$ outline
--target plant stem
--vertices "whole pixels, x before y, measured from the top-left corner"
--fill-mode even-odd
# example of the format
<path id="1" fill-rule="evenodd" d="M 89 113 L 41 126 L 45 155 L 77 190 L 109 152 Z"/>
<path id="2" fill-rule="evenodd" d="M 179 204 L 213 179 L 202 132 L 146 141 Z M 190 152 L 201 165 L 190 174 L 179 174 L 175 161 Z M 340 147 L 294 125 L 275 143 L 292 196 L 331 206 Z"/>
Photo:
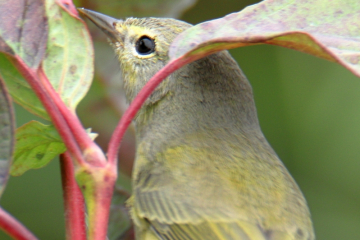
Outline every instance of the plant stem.
<path id="1" fill-rule="evenodd" d="M 75 180 L 74 167 L 69 152 L 64 152 L 66 153 L 60 155 L 60 161 L 62 180 L 63 193 L 65 213 L 66 237 L 67 240 L 86 240 L 86 235 L 85 212 L 85 204 L 83 196 L 79 187 Z"/>
<path id="2" fill-rule="evenodd" d="M 178 69 L 191 61 L 191 58 L 179 58 L 171 61 L 153 76 L 146 84 L 137 95 L 123 115 L 118 124 L 110 140 L 107 152 L 108 160 L 109 164 L 111 164 L 117 167 L 117 156 L 119 147 L 122 139 L 128 127 L 131 123 L 132 119 L 134 118 L 138 111 L 146 100 L 151 94 L 158 85 L 167 77 L 172 73 Z"/>
<path id="3" fill-rule="evenodd" d="M 12 61 L 17 68 L 27 81 L 34 91 L 38 98 L 39 98 L 50 117 L 52 121 L 63 140 L 68 150 L 79 165 L 85 163 L 85 161 L 83 157 L 82 152 L 74 138 L 73 134 L 70 129 L 63 116 L 59 110 L 57 106 L 53 101 L 53 99 L 49 96 L 39 80 L 35 70 L 28 67 L 19 56 L 15 56 L 15 59 L 11 58 Z"/>
<path id="4" fill-rule="evenodd" d="M 109 214 L 114 185 L 117 178 L 117 170 L 115 165 L 108 164 L 104 155 L 100 149 L 90 138 L 86 133 L 76 115 L 68 109 L 53 88 L 42 70 L 31 69 L 16 55 L 14 63 L 27 81 L 43 104 L 51 119 L 63 140 L 67 148 L 66 159 L 63 167 L 65 198 L 65 206 L 68 214 L 67 219 L 74 217 L 74 221 L 77 226 L 73 229 L 73 225 L 67 222 L 67 236 L 71 239 L 83 239 L 83 221 L 82 219 L 83 213 L 71 202 L 79 200 L 77 188 L 70 189 L 66 189 L 67 184 L 74 186 L 76 182 L 67 182 L 75 175 L 86 202 L 87 211 L 88 227 L 87 238 L 91 240 L 102 240 L 106 239 Z M 75 163 L 74 167 L 70 166 L 70 158 Z M 76 212 L 70 213 L 74 210 Z"/>
<path id="5" fill-rule="evenodd" d="M 69 109 L 64 103 L 57 92 L 55 90 L 48 79 L 42 68 L 41 67 L 38 71 L 39 78 L 47 93 L 57 106 L 59 110 L 64 118 L 81 150 L 85 156 L 85 160 L 93 165 L 98 166 L 104 166 L 106 163 L 106 159 L 104 155 L 98 145 L 93 142 L 93 141 L 88 135 L 81 123 L 78 117 L 71 111 Z M 90 151 L 87 157 L 87 151 Z"/>
<path id="6" fill-rule="evenodd" d="M 115 183 L 117 178 L 117 169 L 113 167 L 113 165 L 108 164 L 104 167 L 97 168 L 95 167 L 86 167 L 86 164 L 83 168 L 77 169 L 76 176 L 76 181 L 80 184 L 80 188 L 84 196 L 86 203 L 87 208 L 88 230 L 87 237 L 91 240 L 102 240 L 106 239 L 107 233 L 107 226 L 108 224 L 110 207 Z"/>
<path id="7" fill-rule="evenodd" d="M 14 239 L 19 240 L 37 240 L 37 238 L 25 227 L 16 219 L 0 207 L 0 228 L 4 231 Z"/>

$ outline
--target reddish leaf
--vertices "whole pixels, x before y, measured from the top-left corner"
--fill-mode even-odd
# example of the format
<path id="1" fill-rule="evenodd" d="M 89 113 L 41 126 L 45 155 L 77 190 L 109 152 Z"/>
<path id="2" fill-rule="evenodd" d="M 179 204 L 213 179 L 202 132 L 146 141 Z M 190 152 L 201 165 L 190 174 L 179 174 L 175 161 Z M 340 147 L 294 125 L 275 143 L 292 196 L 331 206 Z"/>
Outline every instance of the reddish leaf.
<path id="1" fill-rule="evenodd" d="M 1 195 L 6 185 L 8 179 L 9 173 L 9 169 L 11 162 L 13 153 L 14 139 L 14 129 L 15 121 L 13 115 L 13 111 L 11 101 L 9 97 L 6 89 L 2 79 L 0 77 L 0 195 Z"/>
<path id="2" fill-rule="evenodd" d="M 42 1 L 38 0 L 34 1 L 16 0 L 16 4 L 12 1 L 6 1 L 0 4 L 0 25 L 0 51 L 4 52 L 8 55 L 15 55 L 25 61 L 27 65 L 34 69 L 37 69 L 40 61 L 47 77 L 55 89 L 61 96 L 66 105 L 74 111 L 77 105 L 87 92 L 93 77 L 93 50 L 89 34 L 83 21 L 78 17 L 74 5 L 68 0 L 50 0 Z M 20 74 L 17 69 L 5 54 L 0 54 L 0 74 L 4 79 L 11 94 L 15 101 L 31 112 L 45 119 L 50 119 L 36 95 L 23 77 L 24 73 Z M 12 14 L 11 16 L 7 15 L 9 10 Z"/>
<path id="3" fill-rule="evenodd" d="M 107 0 L 95 0 L 91 1 L 81 0 L 79 6 L 86 8 L 95 10 L 108 15 L 119 18 L 134 17 L 150 17 L 148 16 L 156 17 L 171 17 L 175 18 L 180 16 L 183 12 L 194 4 L 195 4 L 196 0 L 123 0 L 119 1 Z"/>
<path id="4" fill-rule="evenodd" d="M 178 36 L 171 45 L 169 54 L 173 60 L 180 57 L 198 59 L 217 51 L 243 46 L 264 43 L 282 46 L 308 53 L 341 64 L 360 77 L 360 1 L 355 0 L 266 0 L 260 3 L 250 6 L 239 12 L 228 15 L 222 18 L 202 23 L 187 30 Z"/>
<path id="5" fill-rule="evenodd" d="M 65 10 L 72 15 L 76 17 L 78 17 L 78 13 L 76 9 L 76 8 L 72 2 L 72 0 L 56 0 L 56 3 L 59 5 Z"/>
<path id="6" fill-rule="evenodd" d="M 47 19 L 45 15 L 45 10 L 44 1 L 38 0 L 27 1 L 19 0 L 14 0 L 10 1 L 0 1 L 0 51 L 13 55 L 15 54 L 20 56 L 24 60 L 26 64 L 32 68 L 37 68 L 39 65 L 45 53 L 48 31 Z"/>

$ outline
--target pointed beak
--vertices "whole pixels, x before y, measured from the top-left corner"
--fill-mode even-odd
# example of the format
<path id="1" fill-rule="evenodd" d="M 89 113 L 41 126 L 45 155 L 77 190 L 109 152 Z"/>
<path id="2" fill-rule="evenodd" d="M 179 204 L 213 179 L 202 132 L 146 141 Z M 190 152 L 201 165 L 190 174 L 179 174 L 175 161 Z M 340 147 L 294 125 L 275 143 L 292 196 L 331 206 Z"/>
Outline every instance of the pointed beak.
<path id="1" fill-rule="evenodd" d="M 89 10 L 82 8 L 78 8 L 78 10 L 81 14 L 85 16 L 90 20 L 106 34 L 113 42 L 117 42 L 119 37 L 115 28 L 115 27 L 117 23 L 122 21 L 94 11 Z"/>

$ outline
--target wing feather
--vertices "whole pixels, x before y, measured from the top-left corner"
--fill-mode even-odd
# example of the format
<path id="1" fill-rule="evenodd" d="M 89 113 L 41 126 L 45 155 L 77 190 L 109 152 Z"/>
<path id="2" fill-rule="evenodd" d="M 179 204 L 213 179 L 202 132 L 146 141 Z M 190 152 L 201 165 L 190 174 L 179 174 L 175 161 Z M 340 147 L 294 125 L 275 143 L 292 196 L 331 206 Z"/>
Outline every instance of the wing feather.
<path id="1" fill-rule="evenodd" d="M 221 166 L 222 159 L 218 159 L 219 155 L 226 157 L 226 153 L 215 152 L 210 149 L 203 150 L 199 149 L 193 150 L 183 146 L 158 155 L 156 161 L 150 161 L 138 155 L 136 162 L 136 170 L 133 185 L 132 216 L 135 222 L 137 239 L 145 240 L 160 239 L 180 240 L 215 239 L 264 240 L 314 240 L 309 214 L 301 194 L 291 178 L 281 164 L 269 161 L 262 165 L 254 164 L 255 160 L 249 159 L 241 159 L 241 154 L 229 156 L 227 168 Z M 265 168 L 269 176 L 276 175 L 276 179 L 267 180 L 262 176 L 250 176 L 244 168 L 260 174 Z M 297 204 L 295 208 L 286 204 Z M 257 167 L 261 169 L 251 169 Z"/>

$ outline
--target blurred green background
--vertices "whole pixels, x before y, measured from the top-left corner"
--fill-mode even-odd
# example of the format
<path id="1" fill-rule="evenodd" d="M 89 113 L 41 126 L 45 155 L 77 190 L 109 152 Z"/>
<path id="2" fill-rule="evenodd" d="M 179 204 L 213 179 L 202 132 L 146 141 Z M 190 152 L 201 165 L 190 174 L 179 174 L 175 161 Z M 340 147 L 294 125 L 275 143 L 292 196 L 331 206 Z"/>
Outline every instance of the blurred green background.
<path id="1" fill-rule="evenodd" d="M 262 45 L 231 50 L 232 55 L 234 56 L 252 84 L 262 130 L 271 144 L 300 186 L 309 204 L 318 240 L 351 240 L 360 239 L 360 93 L 360 79 L 341 66 L 298 52 L 278 47 Z M 54 161 L 45 168 L 30 171 L 19 177 L 11 177 L 1 201 L 1 206 L 22 222 L 41 239 L 64 239 L 64 218 L 60 175 L 58 159 Z M 179 18 L 194 24 L 211 19 L 221 17 L 229 13 L 237 11 L 258 1 L 232 0 L 200 0 Z M 91 127 L 94 120 L 88 120 L 89 113 L 86 105 L 92 102 L 89 94 L 79 108 L 79 113 L 86 126 Z M 33 116 L 17 106 L 16 111 L 17 122 L 19 126 L 29 121 Z M 93 1 L 79 1 L 75 5 L 88 7 L 102 5 Z M 0 232 L 0 239 L 11 239 Z M 116 62 L 112 54 L 109 59 Z M 106 120 L 101 119 L 100 125 Z M 117 120 L 117 114 L 112 117 Z M 123 3 L 119 0 L 117 4 Z"/>

